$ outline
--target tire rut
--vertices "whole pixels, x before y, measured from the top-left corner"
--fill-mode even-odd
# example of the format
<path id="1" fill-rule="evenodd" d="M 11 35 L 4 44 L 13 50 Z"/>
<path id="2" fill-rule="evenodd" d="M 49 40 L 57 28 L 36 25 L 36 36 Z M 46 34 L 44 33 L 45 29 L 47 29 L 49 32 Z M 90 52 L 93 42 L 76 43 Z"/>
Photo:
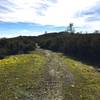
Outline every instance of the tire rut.
<path id="1" fill-rule="evenodd" d="M 66 66 L 63 62 L 63 59 L 58 56 L 57 54 L 52 52 L 48 50 L 40 50 L 45 53 L 45 55 L 47 58 L 47 63 L 45 65 L 44 76 L 42 80 L 38 86 L 38 87 L 35 92 L 34 96 L 34 100 L 67 100 L 64 97 L 64 89 L 65 85 L 75 84 L 74 83 L 74 79 L 72 74 L 67 70 Z M 73 98 L 72 96 L 72 100 L 76 100 Z"/>

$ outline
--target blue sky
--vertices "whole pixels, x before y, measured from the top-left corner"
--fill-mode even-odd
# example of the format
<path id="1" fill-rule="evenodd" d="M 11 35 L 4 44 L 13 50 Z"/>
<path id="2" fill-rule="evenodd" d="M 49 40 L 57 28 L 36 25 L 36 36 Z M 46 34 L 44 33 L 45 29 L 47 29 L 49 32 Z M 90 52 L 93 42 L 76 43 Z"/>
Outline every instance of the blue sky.
<path id="1" fill-rule="evenodd" d="M 76 29 L 76 31 L 92 32 L 95 30 L 100 30 L 100 0 L 0 0 L 0 38 L 3 37 L 13 37 L 21 35 L 29 36 L 30 35 L 34 36 L 42 34 L 44 34 L 45 31 L 49 32 L 64 31 L 70 22 L 74 23 L 74 25 Z"/>

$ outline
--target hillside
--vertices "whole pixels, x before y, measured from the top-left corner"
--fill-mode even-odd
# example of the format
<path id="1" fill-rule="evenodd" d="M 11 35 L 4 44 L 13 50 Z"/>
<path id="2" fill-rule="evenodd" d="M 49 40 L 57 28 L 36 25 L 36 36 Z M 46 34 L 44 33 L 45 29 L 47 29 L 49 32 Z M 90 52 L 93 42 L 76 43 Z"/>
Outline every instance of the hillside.
<path id="1" fill-rule="evenodd" d="M 28 54 L 23 54 L 12 56 L 7 57 L 4 59 L 0 60 L 0 100 L 99 100 L 100 98 L 100 73 L 98 72 L 91 66 L 83 64 L 80 62 L 73 60 L 68 57 L 66 57 L 62 54 L 61 53 L 57 53 L 47 50 L 40 49 L 36 49 L 36 51 L 33 51 Z"/>
<path id="2" fill-rule="evenodd" d="M 98 66 L 100 69 L 100 34 L 94 33 L 83 34 L 79 33 L 73 33 L 63 32 L 60 32 L 56 33 L 48 33 L 38 36 L 21 36 L 13 38 L 9 38 L 9 39 L 6 38 L 0 39 L 0 59 L 2 59 L 6 57 L 6 56 L 20 54 L 25 54 L 31 51 L 35 50 L 36 46 L 37 42 L 38 43 L 40 47 L 45 49 L 52 50 L 52 51 L 64 53 L 66 55 L 83 62 L 88 64 L 95 65 L 93 66 L 97 68 Z"/>
<path id="3" fill-rule="evenodd" d="M 60 32 L 56 33 L 48 33 L 37 37 L 37 41 L 38 43 L 41 47 L 42 48 L 48 49 L 56 52 L 61 52 L 68 56 L 69 56 L 78 60 L 80 60 L 85 63 L 87 63 L 93 65 L 94 65 L 100 68 L 100 34 L 92 33 L 87 33 L 89 34 L 83 33 L 84 34 L 78 33 L 73 33 L 63 32 Z"/>

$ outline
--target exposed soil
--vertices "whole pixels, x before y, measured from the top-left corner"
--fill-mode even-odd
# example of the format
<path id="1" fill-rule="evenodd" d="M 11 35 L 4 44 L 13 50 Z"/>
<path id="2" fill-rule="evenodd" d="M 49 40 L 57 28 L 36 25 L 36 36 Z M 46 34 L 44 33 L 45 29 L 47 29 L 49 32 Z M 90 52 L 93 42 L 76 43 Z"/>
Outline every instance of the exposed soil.
<path id="1" fill-rule="evenodd" d="M 54 53 L 48 50 L 45 50 L 39 49 L 37 50 L 44 53 L 46 58 L 47 58 L 47 63 L 45 65 L 44 74 L 45 75 L 41 77 L 42 79 L 42 80 L 34 91 L 34 99 L 32 97 L 32 100 L 67 100 L 66 99 L 64 96 L 64 90 L 65 86 L 70 85 L 73 87 L 74 87 L 74 78 L 72 74 L 68 71 L 67 66 L 63 63 L 63 59 L 58 56 L 57 53 Z M 72 99 L 73 100 L 75 100 L 73 96 Z M 31 100 L 30 98 L 29 100 Z"/>

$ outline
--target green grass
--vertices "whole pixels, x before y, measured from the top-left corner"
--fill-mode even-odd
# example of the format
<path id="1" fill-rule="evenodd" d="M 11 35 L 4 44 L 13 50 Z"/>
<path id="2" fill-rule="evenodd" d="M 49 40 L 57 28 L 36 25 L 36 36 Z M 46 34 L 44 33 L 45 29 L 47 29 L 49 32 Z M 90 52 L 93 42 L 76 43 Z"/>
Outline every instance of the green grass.
<path id="1" fill-rule="evenodd" d="M 64 61 L 67 66 L 68 70 L 73 74 L 75 82 L 74 85 L 74 87 L 70 86 L 68 87 L 67 85 L 65 91 L 66 95 L 65 93 L 66 98 L 70 98 L 67 100 L 72 100 L 72 96 L 73 94 L 73 98 L 77 98 L 74 100 L 100 100 L 100 73 L 96 71 L 93 67 L 94 66 L 91 66 L 83 64 L 82 63 L 71 59 L 67 57 L 64 57 Z"/>
<path id="2" fill-rule="evenodd" d="M 38 84 L 39 80 L 40 80 L 42 75 L 45 72 L 43 72 L 45 61 L 46 61 L 45 58 L 42 53 L 34 53 L 30 54 L 25 54 L 13 56 L 8 57 L 2 60 L 0 60 L 0 100 L 14 100 L 18 99 L 19 100 L 18 98 L 21 98 L 21 100 L 24 100 L 25 94 L 27 98 L 27 95 L 31 95 L 30 93 L 32 92 L 27 92 L 27 89 L 34 90 Z"/>
<path id="3" fill-rule="evenodd" d="M 38 85 L 42 78 L 44 74 L 45 70 L 44 71 L 45 67 L 46 60 L 45 53 L 37 51 L 33 52 L 30 52 L 30 54 L 25 54 L 13 56 L 8 57 L 2 60 L 0 60 L 0 100 L 28 100 L 28 96 L 32 96 L 31 95 L 34 91 Z M 66 100 L 100 100 L 100 73 L 98 72 L 91 66 L 83 64 L 82 63 L 71 59 L 67 57 L 65 57 L 60 54 L 57 55 L 60 55 L 56 57 L 62 57 L 64 62 L 66 65 L 66 71 L 67 69 L 73 74 L 75 83 L 73 84 L 68 85 L 68 83 L 65 87 L 64 93 Z"/>

